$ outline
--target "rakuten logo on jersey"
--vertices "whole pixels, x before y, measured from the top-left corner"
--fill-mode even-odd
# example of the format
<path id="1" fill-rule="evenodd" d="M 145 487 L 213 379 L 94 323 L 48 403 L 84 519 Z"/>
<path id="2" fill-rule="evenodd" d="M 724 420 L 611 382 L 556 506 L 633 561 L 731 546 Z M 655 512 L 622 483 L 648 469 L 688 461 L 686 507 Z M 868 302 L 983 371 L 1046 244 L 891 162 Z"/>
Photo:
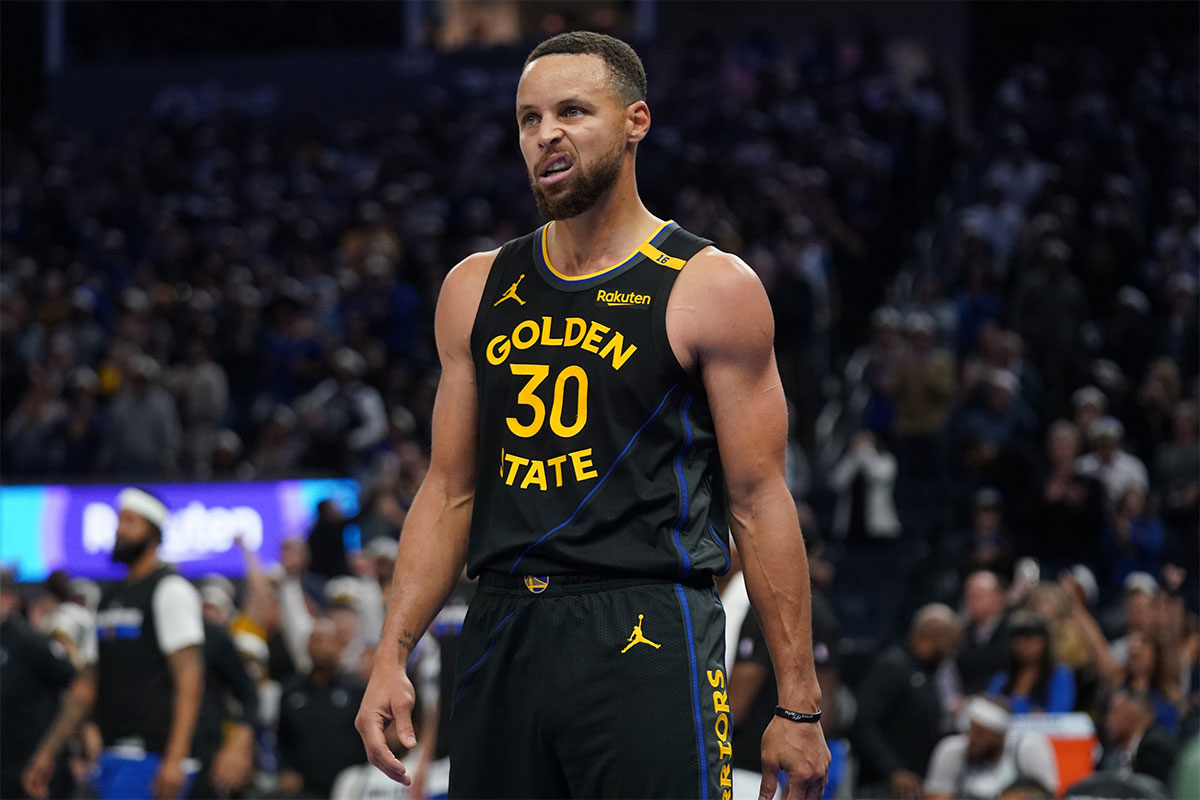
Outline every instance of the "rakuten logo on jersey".
<path id="1" fill-rule="evenodd" d="M 234 546 L 235 538 L 240 536 L 248 549 L 255 551 L 260 548 L 263 538 L 263 520 L 254 508 L 243 506 L 228 508 L 204 505 L 196 500 L 169 516 L 164 532 L 164 541 L 160 551 L 164 559 L 175 563 L 204 558 L 231 550 Z M 89 503 L 83 510 L 83 542 L 85 550 L 90 553 L 109 553 L 114 545 L 117 523 L 117 511 L 112 506 L 102 503 Z"/>

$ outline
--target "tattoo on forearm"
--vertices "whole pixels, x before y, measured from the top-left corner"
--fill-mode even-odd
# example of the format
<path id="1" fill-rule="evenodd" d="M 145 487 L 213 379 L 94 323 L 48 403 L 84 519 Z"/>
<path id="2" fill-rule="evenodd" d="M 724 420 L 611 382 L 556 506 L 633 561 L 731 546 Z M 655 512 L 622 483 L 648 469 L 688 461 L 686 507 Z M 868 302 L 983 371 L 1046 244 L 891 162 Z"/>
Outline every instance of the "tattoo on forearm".
<path id="1" fill-rule="evenodd" d="M 411 653 L 415 647 L 416 641 L 415 635 L 410 631 L 404 630 L 401 634 L 398 640 L 399 645 Z"/>

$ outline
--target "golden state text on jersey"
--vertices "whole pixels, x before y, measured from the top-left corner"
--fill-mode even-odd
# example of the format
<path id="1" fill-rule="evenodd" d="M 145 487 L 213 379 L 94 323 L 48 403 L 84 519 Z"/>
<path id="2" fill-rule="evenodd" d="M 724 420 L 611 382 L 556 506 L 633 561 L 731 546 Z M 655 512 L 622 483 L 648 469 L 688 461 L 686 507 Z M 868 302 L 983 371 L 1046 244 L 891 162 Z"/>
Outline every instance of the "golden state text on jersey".
<path id="1" fill-rule="evenodd" d="M 503 246 L 492 267 L 471 334 L 479 401 L 479 450 L 468 568 L 472 576 L 485 569 L 521 574 L 587 573 L 673 578 L 723 572 L 728 566 L 726 500 L 710 410 L 701 385 L 678 365 L 666 334 L 666 305 L 672 286 L 690 258 L 709 244 L 669 221 L 620 263 L 588 276 L 569 277 L 555 269 L 549 258 L 546 226 Z"/>

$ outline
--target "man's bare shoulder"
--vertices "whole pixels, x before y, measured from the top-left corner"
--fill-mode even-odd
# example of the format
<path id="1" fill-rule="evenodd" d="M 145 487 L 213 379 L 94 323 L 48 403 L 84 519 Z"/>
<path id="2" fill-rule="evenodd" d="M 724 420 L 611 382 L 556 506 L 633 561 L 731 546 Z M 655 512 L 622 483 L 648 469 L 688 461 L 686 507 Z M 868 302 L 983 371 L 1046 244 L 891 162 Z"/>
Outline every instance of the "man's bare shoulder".
<path id="1" fill-rule="evenodd" d="M 447 343 L 453 341 L 468 343 L 478 307 L 487 283 L 488 276 L 499 252 L 495 250 L 473 253 L 462 260 L 448 272 L 443 282 L 438 301 L 435 326 L 438 340 Z"/>
<path id="2" fill-rule="evenodd" d="M 668 307 L 669 323 L 672 339 L 678 334 L 689 349 L 697 353 L 738 343 L 742 346 L 763 342 L 770 343 L 773 338 L 773 316 L 763 283 L 751 267 L 738 256 L 710 246 L 696 254 L 682 271 L 672 292 Z"/>

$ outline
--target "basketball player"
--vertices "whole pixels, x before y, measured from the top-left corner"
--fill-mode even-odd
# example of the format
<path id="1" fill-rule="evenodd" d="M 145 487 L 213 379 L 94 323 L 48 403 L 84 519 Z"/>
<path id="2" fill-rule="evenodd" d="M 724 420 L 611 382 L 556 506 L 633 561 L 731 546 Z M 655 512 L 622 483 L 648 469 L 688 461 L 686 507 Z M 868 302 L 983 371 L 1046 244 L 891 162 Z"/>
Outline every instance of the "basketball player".
<path id="1" fill-rule="evenodd" d="M 778 677 L 779 714 L 762 735 L 763 796 L 772 797 L 780 770 L 789 775 L 789 797 L 821 797 L 829 755 L 818 724 L 820 696 L 811 655 L 808 562 L 784 475 L 785 401 L 772 350 L 772 313 L 764 289 L 746 264 L 644 208 L 635 181 L 635 150 L 651 128 L 642 63 L 626 43 L 594 33 L 568 33 L 542 42 L 527 59 L 516 97 L 516 123 L 534 197 L 549 224 L 496 250 L 469 256 L 446 277 L 434 324 L 443 371 L 434 410 L 432 467 L 411 509 L 398 550 L 397 577 L 374 670 L 356 722 L 372 764 L 403 784 L 411 779 L 385 743 L 384 730 L 392 722 L 406 748 L 416 744 L 410 715 L 415 694 L 405 668 L 408 654 L 452 589 L 463 565 L 480 580 L 459 641 L 452 715 L 450 797 L 682 797 L 727 800 L 731 797 L 730 712 L 724 670 L 723 614 L 711 580 L 729 565 L 727 530 L 731 529 L 744 560 L 748 592 L 764 629 Z"/>
<path id="2" fill-rule="evenodd" d="M 84 655 L 88 664 L 73 682 L 59 715 L 31 759 L 24 776 L 25 789 L 34 797 L 46 797 L 49 773 L 62 746 L 95 706 L 95 716 L 106 748 L 99 761 L 97 787 L 102 798 L 171 800 L 186 795 L 199 765 L 190 757 L 193 733 L 199 713 L 204 685 L 204 633 L 201 599 L 196 589 L 156 555 L 169 512 L 160 498 L 140 489 L 128 488 L 118 495 L 118 524 L 112 559 L 129 567 L 127 578 L 105 592 L 97 612 L 96 633 Z"/>

